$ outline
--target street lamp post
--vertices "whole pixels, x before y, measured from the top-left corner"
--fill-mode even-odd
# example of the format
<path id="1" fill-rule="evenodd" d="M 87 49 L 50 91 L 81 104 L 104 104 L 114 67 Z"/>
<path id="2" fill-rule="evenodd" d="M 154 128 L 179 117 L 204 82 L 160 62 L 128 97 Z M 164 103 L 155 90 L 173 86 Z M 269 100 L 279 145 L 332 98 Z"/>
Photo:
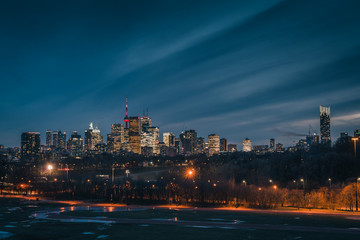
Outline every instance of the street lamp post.
<path id="1" fill-rule="evenodd" d="M 50 163 L 47 167 L 48 171 L 49 169 L 50 174 L 49 174 L 51 177 L 52 173 L 53 167 Z"/>
<path id="2" fill-rule="evenodd" d="M 305 191 L 305 183 L 303 177 L 302 179 L 301 177 L 300 182 L 302 182 L 303 186 L 303 190 Z"/>
<path id="3" fill-rule="evenodd" d="M 354 141 L 354 152 L 355 174 L 357 174 L 357 167 L 356 152 L 357 154 L 356 149 L 356 141 L 360 140 L 358 139 L 360 138 L 355 137 L 351 139 Z M 357 188 L 358 182 L 356 176 L 355 178 L 355 191 L 356 211 L 358 211 L 358 199 Z"/>
<path id="4" fill-rule="evenodd" d="M 330 178 L 328 179 L 329 183 L 329 187 L 331 190 L 331 187 L 332 179 Z"/>

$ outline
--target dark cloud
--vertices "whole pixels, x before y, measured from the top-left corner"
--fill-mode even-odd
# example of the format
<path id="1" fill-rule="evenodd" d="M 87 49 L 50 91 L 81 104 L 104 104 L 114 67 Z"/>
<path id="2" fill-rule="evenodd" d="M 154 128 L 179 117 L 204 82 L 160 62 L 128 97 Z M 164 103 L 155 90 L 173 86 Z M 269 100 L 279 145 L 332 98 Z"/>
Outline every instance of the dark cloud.
<path id="1" fill-rule="evenodd" d="M 358 127 L 360 76 L 358 69 L 360 61 L 359 1 L 267 1 L 244 1 L 142 1 L 1 1 L 0 6 L 0 56 L 1 101 L 0 106 L 0 143 L 7 145 L 18 145 L 21 131 L 44 131 L 48 129 L 83 130 L 90 121 L 97 122 L 104 133 L 109 132 L 111 123 L 120 122 L 123 117 L 125 96 L 129 96 L 130 114 L 135 115 L 141 114 L 144 108 L 148 107 L 154 123 L 163 131 L 172 131 L 179 133 L 185 126 L 196 129 L 203 137 L 214 131 L 237 144 L 247 136 L 259 144 L 267 143 L 269 138 L 274 137 L 286 144 L 291 144 L 297 133 L 307 132 L 310 123 L 318 132 L 319 104 L 331 105 L 334 119 L 332 126 L 333 135 L 337 136 L 341 130 L 351 132 Z"/>

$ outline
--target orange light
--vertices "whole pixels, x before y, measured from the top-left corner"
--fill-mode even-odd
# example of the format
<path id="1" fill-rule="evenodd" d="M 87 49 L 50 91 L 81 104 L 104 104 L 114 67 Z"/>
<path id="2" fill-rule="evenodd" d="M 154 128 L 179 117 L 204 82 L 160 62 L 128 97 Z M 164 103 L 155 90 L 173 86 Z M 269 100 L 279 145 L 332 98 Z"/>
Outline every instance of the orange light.
<path id="1" fill-rule="evenodd" d="M 275 184 L 273 187 L 276 191 L 277 187 Z"/>
<path id="2" fill-rule="evenodd" d="M 263 189 L 260 187 L 257 189 L 260 191 Z"/>
<path id="3" fill-rule="evenodd" d="M 216 187 L 216 183 L 214 183 L 213 186 Z"/>
<path id="4" fill-rule="evenodd" d="M 191 178 L 192 177 L 194 176 L 195 171 L 193 169 L 189 169 L 186 173 L 187 177 Z"/>

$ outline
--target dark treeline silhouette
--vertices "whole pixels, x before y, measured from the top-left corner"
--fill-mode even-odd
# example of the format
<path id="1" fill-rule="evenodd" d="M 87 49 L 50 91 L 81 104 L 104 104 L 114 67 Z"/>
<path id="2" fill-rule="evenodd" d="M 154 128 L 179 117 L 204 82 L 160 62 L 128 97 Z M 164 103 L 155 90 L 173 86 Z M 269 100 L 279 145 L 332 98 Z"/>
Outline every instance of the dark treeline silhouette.
<path id="1" fill-rule="evenodd" d="M 32 163 L 26 162 L 8 162 L 1 158 L 1 174 L 2 183 L 13 183 L 7 185 L 1 184 L 1 192 L 27 194 L 35 192 L 54 199 L 83 199 L 95 201 L 106 201 L 130 204 L 181 204 L 197 206 L 216 206 L 223 205 L 237 207 L 242 206 L 247 207 L 270 208 L 284 206 L 354 210 L 356 201 L 356 189 L 360 190 L 355 183 L 359 173 L 357 165 L 359 158 L 354 158 L 353 146 L 351 142 L 337 142 L 332 149 L 322 145 L 315 145 L 308 151 L 301 151 L 278 153 L 268 153 L 264 155 L 258 155 L 253 152 L 248 153 L 240 152 L 221 154 L 210 157 L 201 154 L 189 156 L 176 156 L 171 158 L 163 156 L 146 157 L 134 154 L 124 154 L 117 156 L 106 154 L 85 157 L 81 159 L 67 158 L 52 162 L 56 169 L 70 169 L 70 173 L 65 171 L 56 171 L 44 174 L 44 166 L 48 161 Z M 155 178 L 150 179 L 140 174 L 135 178 L 136 173 L 150 171 L 164 171 Z M 130 174 L 125 175 L 125 169 L 130 170 Z M 117 177 L 112 180 L 112 173 Z"/>

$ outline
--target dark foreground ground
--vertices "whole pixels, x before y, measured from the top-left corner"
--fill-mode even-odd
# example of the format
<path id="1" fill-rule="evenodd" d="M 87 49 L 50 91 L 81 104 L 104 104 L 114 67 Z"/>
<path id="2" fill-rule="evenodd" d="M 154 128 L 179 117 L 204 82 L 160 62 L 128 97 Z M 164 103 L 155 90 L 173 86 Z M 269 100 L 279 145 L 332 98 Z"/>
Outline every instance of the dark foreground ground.
<path id="1" fill-rule="evenodd" d="M 133 207 L 96 206 L 87 204 L 72 206 L 66 204 L 41 202 L 19 199 L 0 198 L 0 239 L 107 239 L 145 239 L 149 240 L 172 239 L 223 239 L 283 239 L 360 239 L 360 216 L 341 215 L 324 215 L 297 213 L 277 213 L 269 211 L 260 212 L 256 211 L 203 210 L 197 209 Z"/>

